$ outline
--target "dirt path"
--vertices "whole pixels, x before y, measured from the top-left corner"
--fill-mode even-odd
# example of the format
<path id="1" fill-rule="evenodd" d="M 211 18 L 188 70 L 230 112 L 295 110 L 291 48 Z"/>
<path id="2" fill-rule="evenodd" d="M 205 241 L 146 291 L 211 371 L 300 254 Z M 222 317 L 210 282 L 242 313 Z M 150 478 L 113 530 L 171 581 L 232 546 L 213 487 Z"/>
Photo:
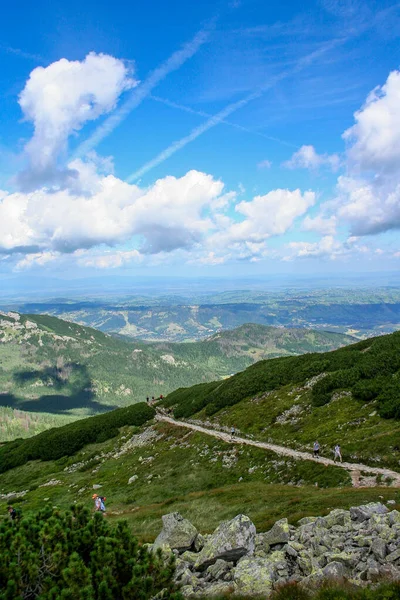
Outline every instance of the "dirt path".
<path id="1" fill-rule="evenodd" d="M 361 487 L 360 476 L 360 472 L 377 476 L 378 475 L 389 477 L 393 480 L 391 485 L 394 487 L 400 487 L 400 473 L 385 468 L 371 467 L 366 465 L 346 462 L 340 463 L 336 463 L 331 459 L 321 457 L 318 459 L 314 458 L 312 454 L 269 443 L 256 441 L 250 439 L 238 437 L 232 439 L 230 434 L 218 430 L 206 428 L 202 426 L 187 422 L 179 421 L 161 413 L 157 413 L 156 420 L 163 421 L 181 427 L 187 428 L 193 430 L 215 437 L 229 443 L 242 444 L 253 446 L 263 449 L 268 450 L 280 455 L 302 460 L 307 460 L 312 461 L 326 465 L 340 467 L 345 469 L 351 473 L 353 485 L 355 487 Z"/>

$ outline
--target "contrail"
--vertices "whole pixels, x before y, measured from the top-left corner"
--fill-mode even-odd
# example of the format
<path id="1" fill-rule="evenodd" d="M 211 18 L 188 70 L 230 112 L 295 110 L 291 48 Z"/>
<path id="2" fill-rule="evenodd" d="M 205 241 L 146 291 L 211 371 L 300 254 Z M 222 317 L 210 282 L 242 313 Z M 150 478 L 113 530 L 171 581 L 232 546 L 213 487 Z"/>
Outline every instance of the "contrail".
<path id="1" fill-rule="evenodd" d="M 328 50 L 346 40 L 343 37 L 342 39 L 334 40 L 326 44 L 321 48 L 301 58 L 292 69 L 287 70 L 276 76 L 267 84 L 255 92 L 248 95 L 243 99 L 237 102 L 232 103 L 210 118 L 202 124 L 191 131 L 188 135 L 173 143 L 167 148 L 132 174 L 125 180 L 129 183 L 135 181 L 155 167 L 159 165 L 178 151 L 210 129 L 219 124 L 227 117 L 257 98 L 261 96 L 269 89 L 273 88 L 280 81 L 292 74 L 301 70 L 310 64 Z"/>
<path id="2" fill-rule="evenodd" d="M 225 119 L 220 122 L 237 129 L 278 143 L 292 148 L 298 148 L 298 146 L 289 142 L 283 140 L 243 126 L 233 122 Z M 212 116 L 211 114 L 204 111 L 194 109 L 190 107 L 173 102 L 168 99 L 162 98 L 158 96 L 150 95 L 149 98 L 155 101 L 163 104 L 172 108 L 175 108 L 182 111 L 199 116 L 208 118 Z"/>
<path id="3" fill-rule="evenodd" d="M 143 83 L 138 86 L 131 94 L 128 100 L 96 129 L 93 134 L 78 147 L 74 154 L 74 158 L 82 157 L 95 147 L 119 125 L 128 115 L 132 111 L 139 106 L 142 102 L 161 81 L 170 73 L 178 69 L 189 59 L 196 54 L 199 49 L 207 40 L 210 33 L 215 27 L 216 19 L 214 18 L 203 28 L 187 43 L 179 50 L 175 52 L 163 63 L 152 72 Z"/>

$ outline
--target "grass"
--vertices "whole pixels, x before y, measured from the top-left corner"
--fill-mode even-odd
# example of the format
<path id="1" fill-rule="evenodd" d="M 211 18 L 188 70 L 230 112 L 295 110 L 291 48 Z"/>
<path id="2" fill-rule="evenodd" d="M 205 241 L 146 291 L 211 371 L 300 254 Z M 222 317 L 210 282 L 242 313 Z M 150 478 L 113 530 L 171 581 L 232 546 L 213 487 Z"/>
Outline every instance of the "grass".
<path id="1" fill-rule="evenodd" d="M 154 425 L 155 437 L 142 446 L 135 446 L 117 458 L 113 457 L 120 448 L 143 428 L 124 427 L 117 438 L 101 443 L 88 445 L 73 456 L 54 461 L 32 461 L 0 475 L 0 494 L 29 490 L 18 502 L 23 513 L 38 510 L 46 504 L 67 508 L 76 501 L 92 505 L 93 484 L 101 485 L 100 492 L 106 496 L 110 520 L 126 518 L 134 532 L 144 541 L 152 541 L 161 529 L 161 515 L 178 510 L 203 532 L 212 531 L 222 520 L 231 518 L 240 513 L 248 514 L 254 521 L 258 530 L 265 530 L 277 519 L 287 516 L 293 522 L 304 516 L 324 514 L 337 507 L 346 507 L 370 501 L 394 499 L 400 504 L 400 491 L 389 488 L 357 489 L 349 487 L 348 473 L 337 467 L 326 467 L 312 463 L 284 459 L 273 454 L 256 448 L 238 447 L 207 436 L 163 423 Z M 0 498 L 0 514 L 4 514 L 9 500 Z M 55 485 L 39 487 L 52 480 L 61 481 Z M 129 486 L 128 479 L 137 474 L 137 480 Z M 71 466 L 87 461 L 70 472 Z"/>

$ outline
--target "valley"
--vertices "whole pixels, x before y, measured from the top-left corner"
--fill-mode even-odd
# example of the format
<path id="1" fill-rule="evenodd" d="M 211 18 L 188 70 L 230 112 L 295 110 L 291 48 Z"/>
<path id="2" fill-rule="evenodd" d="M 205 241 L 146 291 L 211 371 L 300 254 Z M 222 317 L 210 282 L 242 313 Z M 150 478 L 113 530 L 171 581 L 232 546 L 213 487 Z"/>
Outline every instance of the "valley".
<path id="1" fill-rule="evenodd" d="M 188 343 L 152 343 L 115 337 L 93 329 L 46 315 L 26 315 L 10 312 L 2 312 L 0 319 L 0 441 L 31 435 L 53 426 L 81 417 L 142 401 L 147 397 L 165 395 L 178 388 L 215 379 L 223 379 L 263 358 L 330 350 L 352 342 L 353 338 L 341 334 L 300 329 L 284 329 L 252 324 L 243 326 L 231 331 L 221 332 L 203 341 Z"/>

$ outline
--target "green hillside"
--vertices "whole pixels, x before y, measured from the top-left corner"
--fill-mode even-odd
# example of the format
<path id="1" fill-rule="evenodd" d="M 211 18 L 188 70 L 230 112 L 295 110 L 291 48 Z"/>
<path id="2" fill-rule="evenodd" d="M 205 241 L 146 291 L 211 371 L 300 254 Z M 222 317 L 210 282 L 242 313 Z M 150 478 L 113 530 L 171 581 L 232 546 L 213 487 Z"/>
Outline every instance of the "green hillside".
<path id="1" fill-rule="evenodd" d="M 272 441 L 296 448 L 309 448 L 316 437 L 329 453 L 334 444 L 340 442 L 348 457 L 369 464 L 383 464 L 399 469 L 400 459 L 400 331 L 392 334 L 362 341 L 329 353 L 315 354 L 261 361 L 227 380 L 202 384 L 189 388 L 176 390 L 164 400 L 164 405 L 172 409 L 177 418 L 197 417 L 212 420 L 215 424 L 228 425 L 235 424 L 237 428 L 262 440 Z"/>
<path id="2" fill-rule="evenodd" d="M 30 435 L 55 425 L 55 415 L 62 418 L 59 423 L 143 400 L 148 396 L 166 394 L 179 387 L 226 377 L 265 357 L 331 349 L 350 342 L 351 338 L 343 335 L 297 329 L 289 330 L 254 325 L 244 326 L 234 331 L 221 333 L 209 340 L 186 344 L 148 343 L 119 339 L 90 328 L 64 321 L 55 317 L 39 315 L 21 315 L 17 313 L 0 314 L 0 441 Z"/>
<path id="3" fill-rule="evenodd" d="M 267 528 L 276 520 L 287 515 L 293 523 L 305 515 L 325 514 L 334 507 L 348 508 L 367 501 L 388 500 L 400 501 L 400 491 L 389 487 L 352 488 L 349 474 L 343 469 L 305 461 L 298 461 L 256 448 L 236 446 L 208 436 L 164 423 L 148 421 L 142 425 L 123 424 L 126 409 L 118 409 L 104 415 L 89 418 L 29 439 L 5 444 L 0 450 L 0 461 L 3 466 L 0 475 L 0 516 L 5 514 L 7 504 L 14 504 L 26 515 L 50 505 L 65 509 L 78 501 L 91 508 L 93 489 L 107 497 L 108 520 L 126 518 L 135 534 L 145 541 L 153 540 L 161 528 L 161 515 L 178 510 L 187 517 L 203 532 L 212 531 L 220 522 L 243 512 L 251 517 L 259 529 Z M 117 417 L 120 425 L 117 435 L 115 427 Z M 92 427 L 101 416 L 102 421 L 99 426 Z M 144 419 L 152 416 L 140 413 L 140 418 Z M 21 464 L 17 467 L 15 461 L 20 459 Z"/>
<path id="4" fill-rule="evenodd" d="M 137 404 L 48 431 L 27 440 L 9 442 L 0 447 L 0 516 L 9 502 L 16 503 L 27 514 L 46 505 L 67 508 L 77 501 L 91 506 L 93 489 L 99 489 L 107 498 L 109 520 L 126 517 L 135 533 L 143 540 L 152 540 L 160 529 L 160 517 L 167 512 L 180 511 L 202 531 L 210 531 L 221 521 L 242 513 L 249 514 L 259 529 L 266 528 L 279 518 L 286 516 L 293 522 L 306 515 L 324 514 L 336 507 L 345 508 L 370 501 L 391 500 L 400 508 L 400 490 L 393 487 L 389 476 L 368 477 L 368 473 L 359 472 L 360 487 L 352 487 L 352 479 L 347 469 L 280 455 L 268 450 L 229 442 L 165 422 L 152 420 L 155 411 L 146 405 Z M 223 427 L 234 425 L 242 436 L 276 443 L 296 449 L 310 449 L 314 440 L 319 438 L 322 456 L 328 456 L 333 444 L 340 442 L 344 459 L 400 471 L 400 420 L 388 416 L 386 399 L 377 396 L 367 402 L 354 394 L 363 381 L 369 390 L 373 381 L 385 377 L 387 382 L 397 386 L 400 333 L 366 341 L 328 353 L 262 361 L 229 379 L 174 392 L 163 402 L 174 410 Z M 343 378 L 355 373 L 357 366 L 358 380 L 352 379 L 351 389 L 342 385 Z M 328 403 L 325 396 L 327 388 L 319 386 L 325 379 L 331 382 Z M 386 385 L 381 388 L 381 395 L 388 389 Z"/>

